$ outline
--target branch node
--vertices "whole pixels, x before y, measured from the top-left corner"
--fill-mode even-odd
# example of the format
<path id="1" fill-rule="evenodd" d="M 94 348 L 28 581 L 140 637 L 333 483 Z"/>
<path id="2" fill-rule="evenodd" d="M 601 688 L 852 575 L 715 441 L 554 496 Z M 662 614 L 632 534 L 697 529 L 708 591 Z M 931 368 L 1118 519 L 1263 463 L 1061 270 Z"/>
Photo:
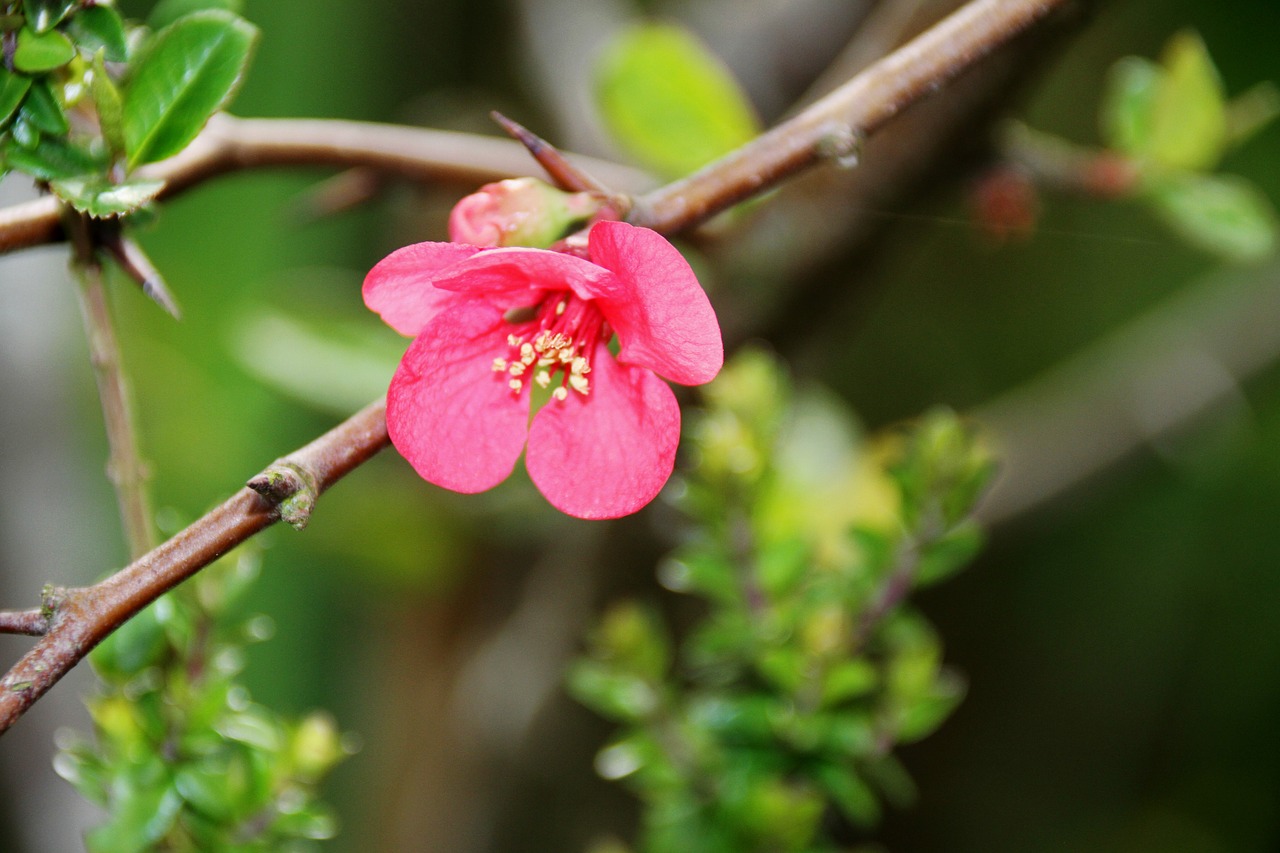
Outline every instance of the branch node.
<path id="1" fill-rule="evenodd" d="M 852 168 L 858 165 L 866 136 L 848 122 L 831 121 L 824 125 L 815 144 L 815 152 L 820 159 L 834 161 L 840 168 Z"/>
<path id="2" fill-rule="evenodd" d="M 275 463 L 249 481 L 246 485 L 275 507 L 280 518 L 296 530 L 303 530 L 307 525 L 319 493 L 319 488 L 315 476 L 305 468 L 292 462 L 282 460 Z"/>

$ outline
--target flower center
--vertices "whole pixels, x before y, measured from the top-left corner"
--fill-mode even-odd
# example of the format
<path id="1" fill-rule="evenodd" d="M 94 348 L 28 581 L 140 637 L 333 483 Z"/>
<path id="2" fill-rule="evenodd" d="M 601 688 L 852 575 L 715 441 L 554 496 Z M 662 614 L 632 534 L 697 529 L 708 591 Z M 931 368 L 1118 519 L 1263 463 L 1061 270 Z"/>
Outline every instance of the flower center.
<path id="1" fill-rule="evenodd" d="M 552 392 L 553 399 L 564 401 L 570 389 L 585 396 L 590 392 L 590 361 L 597 344 L 606 342 L 612 334 L 602 314 L 592 301 L 582 299 L 568 291 L 551 292 L 539 305 L 509 313 L 508 318 L 515 328 L 507 335 L 508 356 L 493 359 L 492 371 L 510 376 L 507 383 L 513 394 L 519 394 L 530 379 L 541 388 L 549 388 L 556 373 L 561 373 L 560 383 Z M 533 318 L 527 319 L 531 311 Z"/>

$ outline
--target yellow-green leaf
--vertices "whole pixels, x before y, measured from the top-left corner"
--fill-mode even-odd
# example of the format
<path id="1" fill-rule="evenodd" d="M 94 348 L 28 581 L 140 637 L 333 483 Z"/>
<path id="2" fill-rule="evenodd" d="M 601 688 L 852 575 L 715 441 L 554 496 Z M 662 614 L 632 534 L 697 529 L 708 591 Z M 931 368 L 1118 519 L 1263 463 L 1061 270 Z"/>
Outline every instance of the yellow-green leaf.
<path id="1" fill-rule="evenodd" d="M 666 177 L 676 177 L 688 173 L 750 140 L 759 132 L 759 121 L 738 84 L 720 60 L 699 40 L 681 27 L 643 23 L 624 32 L 604 52 L 597 76 L 597 96 L 606 124 L 619 145 L 643 165 Z"/>
<path id="2" fill-rule="evenodd" d="M 1223 153 L 1227 139 L 1226 104 L 1222 85 L 1216 69 L 1201 38 L 1193 31 L 1183 31 L 1174 36 L 1166 46 L 1162 59 L 1164 76 L 1152 108 L 1150 140 L 1148 154 L 1155 163 L 1173 169 L 1203 170 L 1215 166 Z"/>

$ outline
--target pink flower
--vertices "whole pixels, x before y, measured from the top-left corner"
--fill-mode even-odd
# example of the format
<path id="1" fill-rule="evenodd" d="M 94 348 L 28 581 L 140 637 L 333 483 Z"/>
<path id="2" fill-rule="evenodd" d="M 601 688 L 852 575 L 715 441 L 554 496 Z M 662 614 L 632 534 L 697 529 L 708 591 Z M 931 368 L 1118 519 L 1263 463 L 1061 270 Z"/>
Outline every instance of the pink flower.
<path id="1" fill-rule="evenodd" d="M 387 391 L 387 421 L 392 443 L 426 481 L 469 494 L 491 488 L 510 475 L 527 441 L 526 465 L 533 482 L 556 508 L 580 518 L 612 518 L 635 512 L 653 499 L 672 473 L 681 415 L 672 391 L 655 373 L 680 384 L 697 385 L 714 379 L 723 362 L 723 349 L 717 319 L 690 267 L 677 250 L 656 232 L 615 221 L 600 221 L 589 232 L 586 259 L 564 253 L 525 248 L 486 249 L 458 243 L 420 243 L 397 250 L 374 267 L 364 282 L 365 303 L 400 333 L 415 336 Z M 549 398 L 529 423 L 530 399 L 542 389 L 550 389 Z M 607 346 L 615 333 L 619 341 L 616 358 Z"/>

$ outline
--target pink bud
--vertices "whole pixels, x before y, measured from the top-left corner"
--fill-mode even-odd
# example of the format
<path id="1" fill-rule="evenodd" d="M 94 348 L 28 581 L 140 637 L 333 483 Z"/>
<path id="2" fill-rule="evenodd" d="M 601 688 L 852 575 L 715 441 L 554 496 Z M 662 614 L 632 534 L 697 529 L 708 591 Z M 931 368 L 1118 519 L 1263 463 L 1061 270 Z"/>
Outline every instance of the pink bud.
<path id="1" fill-rule="evenodd" d="M 451 241 L 485 248 L 519 246 L 541 248 L 549 246 L 565 235 L 574 226 L 583 224 L 599 210 L 602 200 L 588 192 L 566 193 L 534 178 L 518 178 L 488 184 L 457 202 L 448 220 Z"/>

